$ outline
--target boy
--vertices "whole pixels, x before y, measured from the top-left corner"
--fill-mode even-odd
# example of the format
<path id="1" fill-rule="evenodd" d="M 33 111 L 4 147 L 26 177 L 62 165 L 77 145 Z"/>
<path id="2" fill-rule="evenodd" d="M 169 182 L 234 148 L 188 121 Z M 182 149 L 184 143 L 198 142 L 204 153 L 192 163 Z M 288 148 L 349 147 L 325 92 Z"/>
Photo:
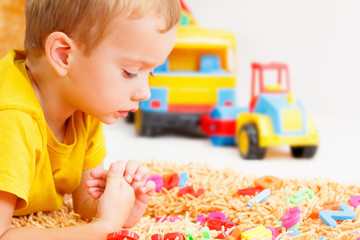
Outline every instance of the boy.
<path id="1" fill-rule="evenodd" d="M 121 117 L 125 117 L 129 111 L 136 111 L 140 101 L 147 100 L 150 96 L 148 76 L 155 67 L 163 63 L 174 45 L 176 34 L 176 28 L 181 16 L 179 0 L 27 0 L 25 7 L 26 21 L 25 52 L 12 50 L 0 62 L 0 239 L 105 239 L 107 233 L 118 231 L 123 227 L 131 227 L 142 217 L 155 187 L 153 182 L 145 183 L 148 170 L 134 161 L 113 163 L 108 171 L 104 171 L 102 161 L 105 155 L 105 146 L 101 123 L 113 124 Z M 60 208 L 65 193 L 72 194 L 75 211 L 81 214 L 83 218 L 94 219 L 91 223 L 81 226 L 53 229 L 10 228 L 12 216 L 22 215 L 40 211 L 52 211 Z"/>

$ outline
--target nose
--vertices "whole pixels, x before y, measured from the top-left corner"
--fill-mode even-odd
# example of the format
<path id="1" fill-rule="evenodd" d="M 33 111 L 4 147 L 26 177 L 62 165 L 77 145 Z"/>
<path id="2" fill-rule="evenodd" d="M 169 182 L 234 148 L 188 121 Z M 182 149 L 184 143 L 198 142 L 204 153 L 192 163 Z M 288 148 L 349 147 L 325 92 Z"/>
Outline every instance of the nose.
<path id="1" fill-rule="evenodd" d="M 149 99 L 151 97 L 151 93 L 149 85 L 147 80 L 145 81 L 144 81 L 140 84 L 132 95 L 132 100 L 135 101 L 145 101 Z"/>

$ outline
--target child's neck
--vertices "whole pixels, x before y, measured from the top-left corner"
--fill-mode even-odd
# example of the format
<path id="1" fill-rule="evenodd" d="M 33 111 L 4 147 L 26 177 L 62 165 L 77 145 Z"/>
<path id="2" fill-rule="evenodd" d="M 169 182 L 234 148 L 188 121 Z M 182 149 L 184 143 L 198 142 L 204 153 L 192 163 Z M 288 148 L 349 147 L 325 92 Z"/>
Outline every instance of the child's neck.
<path id="1" fill-rule="evenodd" d="M 62 96 L 61 91 L 61 85 L 58 83 L 61 81 L 57 75 L 51 70 L 51 66 L 47 62 L 45 57 L 38 57 L 33 61 L 26 60 L 27 72 L 36 96 L 39 102 L 44 114 L 45 119 L 47 123 L 53 134 L 60 143 L 62 143 L 64 139 L 67 125 L 67 121 L 72 114 L 75 110 L 68 106 Z M 50 69 L 50 71 L 46 71 L 46 69 Z"/>

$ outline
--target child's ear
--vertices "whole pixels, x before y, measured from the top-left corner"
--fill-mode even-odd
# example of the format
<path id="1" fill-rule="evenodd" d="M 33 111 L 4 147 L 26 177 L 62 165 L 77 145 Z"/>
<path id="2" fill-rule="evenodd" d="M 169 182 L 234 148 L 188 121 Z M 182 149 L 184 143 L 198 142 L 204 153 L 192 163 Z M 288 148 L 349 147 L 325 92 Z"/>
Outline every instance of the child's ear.
<path id="1" fill-rule="evenodd" d="M 51 65 L 57 73 L 57 74 L 61 76 L 65 76 L 68 72 L 69 67 L 69 63 L 71 56 L 71 54 L 75 47 L 74 41 L 70 38 L 63 32 L 52 32 L 47 38 L 45 45 L 45 53 L 48 60 Z"/>

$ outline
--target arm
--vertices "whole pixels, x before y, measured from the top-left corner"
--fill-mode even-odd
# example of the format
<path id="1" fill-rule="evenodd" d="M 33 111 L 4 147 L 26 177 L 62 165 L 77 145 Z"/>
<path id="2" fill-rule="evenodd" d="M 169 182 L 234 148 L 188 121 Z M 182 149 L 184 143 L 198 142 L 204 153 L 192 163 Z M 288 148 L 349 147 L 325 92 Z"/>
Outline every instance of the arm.
<path id="1" fill-rule="evenodd" d="M 107 185 L 102 195 L 99 199 L 98 208 L 98 212 L 94 221 L 86 225 L 72 227 L 47 229 L 31 228 L 11 228 L 10 225 L 13 212 L 15 208 L 17 197 L 14 195 L 8 193 L 0 192 L 0 210 L 2 214 L 0 216 L 0 240 L 14 239 L 43 240 L 41 239 L 61 240 L 65 239 L 72 240 L 84 239 L 93 240 L 104 240 L 108 233 L 118 231 L 121 229 L 129 215 L 135 200 L 134 192 L 131 186 L 124 180 L 123 175 L 125 169 L 125 165 L 120 163 L 116 163 L 111 166 L 107 179 Z"/>
<path id="2" fill-rule="evenodd" d="M 89 236 L 88 240 L 89 239 L 105 239 L 106 235 L 113 230 L 103 221 L 97 221 L 87 225 L 76 227 L 49 229 L 23 228 L 11 228 L 11 223 L 13 212 L 15 208 L 17 197 L 10 193 L 0 191 L 0 213 L 1 211 L 0 220 L 0 239 L 24 239 L 24 235 L 28 240 L 35 239 L 80 239 L 84 236 Z"/>
<path id="3" fill-rule="evenodd" d="M 73 201 L 74 211 L 80 214 L 83 219 L 87 219 L 91 220 L 92 218 L 96 216 L 96 212 L 97 202 L 99 200 L 95 200 L 87 193 L 88 189 L 85 185 L 86 181 L 93 179 L 90 175 L 91 170 L 92 171 L 96 171 L 98 170 L 103 171 L 104 169 L 103 163 L 102 163 L 92 169 L 82 171 L 82 176 L 80 186 L 72 193 Z"/>

